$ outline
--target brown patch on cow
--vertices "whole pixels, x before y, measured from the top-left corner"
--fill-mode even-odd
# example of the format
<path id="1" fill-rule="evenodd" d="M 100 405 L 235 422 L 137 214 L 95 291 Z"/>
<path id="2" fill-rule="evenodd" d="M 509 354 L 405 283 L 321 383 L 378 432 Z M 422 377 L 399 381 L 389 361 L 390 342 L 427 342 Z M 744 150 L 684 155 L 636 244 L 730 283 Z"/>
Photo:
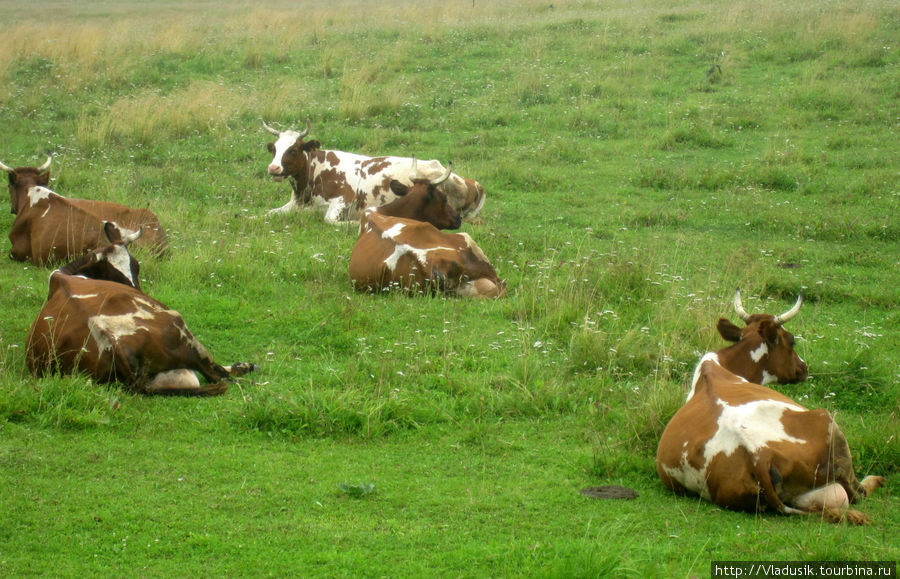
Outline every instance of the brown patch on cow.
<path id="1" fill-rule="evenodd" d="M 368 173 L 370 175 L 374 175 L 382 172 L 391 167 L 393 164 L 384 157 L 375 157 L 362 162 L 360 166 L 361 171 Z"/>
<path id="2" fill-rule="evenodd" d="M 591 486 L 581 489 L 580 494 L 592 498 L 602 499 L 633 500 L 639 496 L 635 490 L 630 488 L 616 485 L 605 485 L 603 486 Z"/>
<path id="3" fill-rule="evenodd" d="M 333 151 L 325 151 L 325 156 L 324 154 L 325 161 L 333 167 L 336 167 L 340 163 L 340 159 L 337 154 Z"/>

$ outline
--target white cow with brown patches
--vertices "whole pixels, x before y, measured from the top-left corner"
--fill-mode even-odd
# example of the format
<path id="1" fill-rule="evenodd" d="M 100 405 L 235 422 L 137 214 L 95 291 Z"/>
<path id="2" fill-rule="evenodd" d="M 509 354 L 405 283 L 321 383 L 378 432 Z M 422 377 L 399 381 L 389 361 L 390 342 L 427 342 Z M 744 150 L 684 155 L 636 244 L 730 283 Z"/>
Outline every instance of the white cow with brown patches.
<path id="1" fill-rule="evenodd" d="M 263 122 L 263 127 L 277 138 L 266 146 L 273 157 L 266 172 L 276 181 L 288 180 L 292 187 L 292 196 L 284 206 L 270 211 L 270 213 L 284 213 L 310 205 L 325 209 L 325 222 L 334 223 L 356 221 L 365 208 L 382 206 L 393 201 L 398 197 L 391 185 L 393 180 L 408 186 L 413 185 L 410 176 L 413 158 L 408 157 L 386 156 L 372 157 L 336 150 L 323 150 L 318 140 L 305 141 L 311 126 L 308 119 L 306 129 L 301 132 L 291 130 L 279 131 Z M 452 174 L 439 187 L 445 193 L 451 206 L 465 217 L 473 217 L 481 210 L 485 198 L 484 189 L 478 182 Z M 446 170 L 438 160 L 418 161 L 418 169 L 425 178 L 434 179 Z"/>
<path id="2" fill-rule="evenodd" d="M 868 524 L 867 515 L 848 507 L 883 484 L 883 476 L 867 476 L 859 483 L 854 472 L 848 442 L 829 413 L 824 409 L 809 410 L 759 382 L 790 383 L 804 381 L 807 376 L 807 366 L 793 350 L 794 337 L 781 326 L 799 311 L 802 299 L 788 312 L 779 316 L 764 314 L 749 315 L 743 310 L 739 290 L 734 299 L 735 310 L 748 325 L 741 329 L 725 319 L 719 319 L 718 328 L 723 337 L 736 343 L 717 352 L 705 354 L 696 368 L 692 385 L 685 404 L 673 417 L 662 434 L 657 453 L 657 471 L 663 483 L 678 494 L 693 494 L 725 508 L 750 511 L 772 510 L 785 514 L 818 514 L 832 522 L 844 520 L 854 524 Z"/>
<path id="3" fill-rule="evenodd" d="M 121 382 L 134 391 L 149 394 L 212 395 L 225 393 L 229 379 L 256 370 L 255 364 L 241 363 L 226 367 L 217 364 L 186 326 L 180 314 L 141 292 L 139 280 L 139 264 L 127 251 L 126 245 L 139 237 L 140 232 L 124 238 L 114 224 L 108 223 L 104 229 L 113 242 L 54 271 L 50 274 L 48 299 L 29 330 L 26 342 L 26 362 L 30 371 L 38 377 L 50 372 L 86 374 L 99 382 Z M 201 385 L 198 373 L 209 382 Z"/>

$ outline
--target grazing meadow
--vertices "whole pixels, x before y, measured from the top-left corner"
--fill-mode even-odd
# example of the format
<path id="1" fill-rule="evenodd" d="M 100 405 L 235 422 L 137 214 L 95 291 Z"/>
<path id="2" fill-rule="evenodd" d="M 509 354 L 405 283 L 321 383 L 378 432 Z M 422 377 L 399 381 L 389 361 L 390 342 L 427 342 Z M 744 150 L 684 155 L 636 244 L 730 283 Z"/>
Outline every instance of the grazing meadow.
<path id="1" fill-rule="evenodd" d="M 144 291 L 177 311 L 220 364 L 248 361 L 260 366 L 217 399 L 151 398 L 75 376 L 34 379 L 25 368 L 25 335 L 46 297 L 49 269 L 3 259 L 0 269 L 0 574 L 74 576 L 705 576 L 717 560 L 900 560 L 900 194 L 898 190 L 900 97 L 900 7 L 889 1 L 523 0 L 269 2 L 146 0 L 0 2 L 0 161 L 10 166 L 37 165 L 53 155 L 51 188 L 62 194 L 152 208 L 168 231 L 171 251 L 159 260 L 137 252 Z M 739 286 L 749 312 L 785 312 L 801 292 L 806 304 L 789 326 L 811 371 L 808 382 L 777 388 L 800 403 L 832 411 L 850 443 L 857 475 L 886 475 L 887 484 L 859 507 L 873 519 L 868 528 L 826 524 L 816 518 L 728 512 L 696 499 L 674 497 L 657 480 L 654 458 L 660 433 L 683 401 L 698 357 L 726 345 L 714 329 L 719 316 L 737 321 L 730 300 Z M 487 301 L 354 293 L 346 270 L 358 226 L 326 224 L 315 210 L 268 216 L 287 201 L 291 188 L 266 176 L 268 135 L 260 124 L 299 129 L 308 117 L 322 148 L 453 161 L 455 172 L 478 180 L 488 193 L 483 212 L 464 224 L 508 284 L 508 297 Z M 634 488 L 636 500 L 587 499 L 578 490 L 606 483 Z M 4 211 L 0 226 L 7 233 L 14 217 Z"/>

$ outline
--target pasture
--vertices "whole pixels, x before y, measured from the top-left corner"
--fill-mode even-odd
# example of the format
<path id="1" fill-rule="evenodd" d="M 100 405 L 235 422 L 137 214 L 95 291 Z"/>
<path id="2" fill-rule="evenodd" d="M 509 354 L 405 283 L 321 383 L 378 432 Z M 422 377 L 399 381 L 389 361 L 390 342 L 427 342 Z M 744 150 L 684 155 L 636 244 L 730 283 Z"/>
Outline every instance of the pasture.
<path id="1" fill-rule="evenodd" d="M 900 560 L 900 289 L 898 10 L 887 0 L 816 2 L 617 1 L 293 2 L 194 1 L 0 2 L 0 161 L 10 166 L 37 165 L 53 154 L 51 188 L 62 194 L 153 208 L 169 235 L 170 254 L 158 260 L 139 252 L 143 291 L 176 309 L 219 363 L 255 362 L 261 369 L 235 382 L 225 396 L 211 399 L 148 398 L 74 377 L 35 379 L 25 370 L 24 337 L 46 298 L 49 269 L 2 259 L 0 274 L 0 575 L 278 576 L 705 576 L 714 560 Z M 681 404 L 698 357 L 725 345 L 714 329 L 719 316 L 736 321 L 730 302 L 739 286 L 748 312 L 782 313 L 802 291 L 806 304 L 789 327 L 811 372 L 807 382 L 778 389 L 808 407 L 827 407 L 848 437 L 858 475 L 884 474 L 888 485 L 858 507 L 874 520 L 870 527 L 832 525 L 809 518 L 727 512 L 700 500 L 672 496 L 658 481 L 653 460 L 661 431 Z M 320 212 L 266 215 L 286 202 L 291 188 L 266 176 L 268 135 L 260 122 L 300 129 L 308 116 L 323 148 L 439 159 L 484 185 L 488 197 L 480 216 L 464 224 L 508 284 L 508 297 L 483 301 L 354 293 L 346 272 L 358 228 L 324 223 Z M 634 501 L 599 501 L 580 496 L 583 486 L 621 484 L 640 493 Z M 4 248 L 13 215 L 3 212 Z"/>

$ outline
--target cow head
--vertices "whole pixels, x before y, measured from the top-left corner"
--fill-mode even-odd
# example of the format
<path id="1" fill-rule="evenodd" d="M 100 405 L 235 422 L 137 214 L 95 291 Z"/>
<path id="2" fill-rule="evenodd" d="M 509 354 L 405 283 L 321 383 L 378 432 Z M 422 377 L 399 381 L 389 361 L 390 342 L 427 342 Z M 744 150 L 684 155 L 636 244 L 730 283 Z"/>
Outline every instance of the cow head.
<path id="1" fill-rule="evenodd" d="M 31 187 L 38 186 L 46 187 L 49 183 L 50 175 L 49 168 L 53 158 L 48 156 L 46 162 L 39 167 L 21 167 L 13 169 L 0 162 L 0 168 L 8 173 L 9 177 L 9 186 L 11 209 L 11 213 L 17 214 L 21 203 L 23 203 L 28 191 Z"/>
<path id="2" fill-rule="evenodd" d="M 452 172 L 452 163 L 448 163 L 448 167 L 443 174 L 432 180 L 420 175 L 417 168 L 417 161 L 413 157 L 410 177 L 413 186 L 408 186 L 396 180 L 391 180 L 390 187 L 393 193 L 398 196 L 396 200 L 379 208 L 378 212 L 390 216 L 419 220 L 430 223 L 439 229 L 458 229 L 461 225 L 461 214 L 450 205 L 446 194 L 437 188 L 449 178 Z"/>
<path id="3" fill-rule="evenodd" d="M 97 249 L 69 263 L 57 270 L 65 274 L 82 276 L 90 279 L 110 281 L 127 285 L 136 289 L 140 290 L 139 272 L 139 263 L 128 251 L 127 246 L 138 239 L 142 234 L 143 228 L 134 233 L 126 234 L 114 223 L 107 221 L 104 225 L 104 232 L 111 244 Z"/>
<path id="4" fill-rule="evenodd" d="M 268 167 L 268 174 L 272 176 L 275 181 L 280 181 L 287 177 L 295 179 L 298 183 L 305 184 L 309 175 L 311 154 L 320 147 L 320 142 L 316 140 L 306 142 L 303 140 L 309 133 L 312 127 L 308 118 L 306 129 L 302 132 L 297 132 L 292 130 L 280 131 L 269 126 L 263 121 L 263 127 L 269 132 L 276 136 L 277 140 L 267 144 L 268 151 L 273 154 L 273 158 Z"/>
<path id="5" fill-rule="evenodd" d="M 784 324 L 798 313 L 802 303 L 802 295 L 790 310 L 778 316 L 767 314 L 749 314 L 743 309 L 739 288 L 734 295 L 734 307 L 737 314 L 747 325 L 742 329 L 724 318 L 718 320 L 717 329 L 723 338 L 736 344 L 717 352 L 721 366 L 753 383 L 764 384 L 776 382 L 781 383 L 794 383 L 804 381 L 808 375 L 807 365 L 794 350 L 795 337 L 783 328 Z"/>

